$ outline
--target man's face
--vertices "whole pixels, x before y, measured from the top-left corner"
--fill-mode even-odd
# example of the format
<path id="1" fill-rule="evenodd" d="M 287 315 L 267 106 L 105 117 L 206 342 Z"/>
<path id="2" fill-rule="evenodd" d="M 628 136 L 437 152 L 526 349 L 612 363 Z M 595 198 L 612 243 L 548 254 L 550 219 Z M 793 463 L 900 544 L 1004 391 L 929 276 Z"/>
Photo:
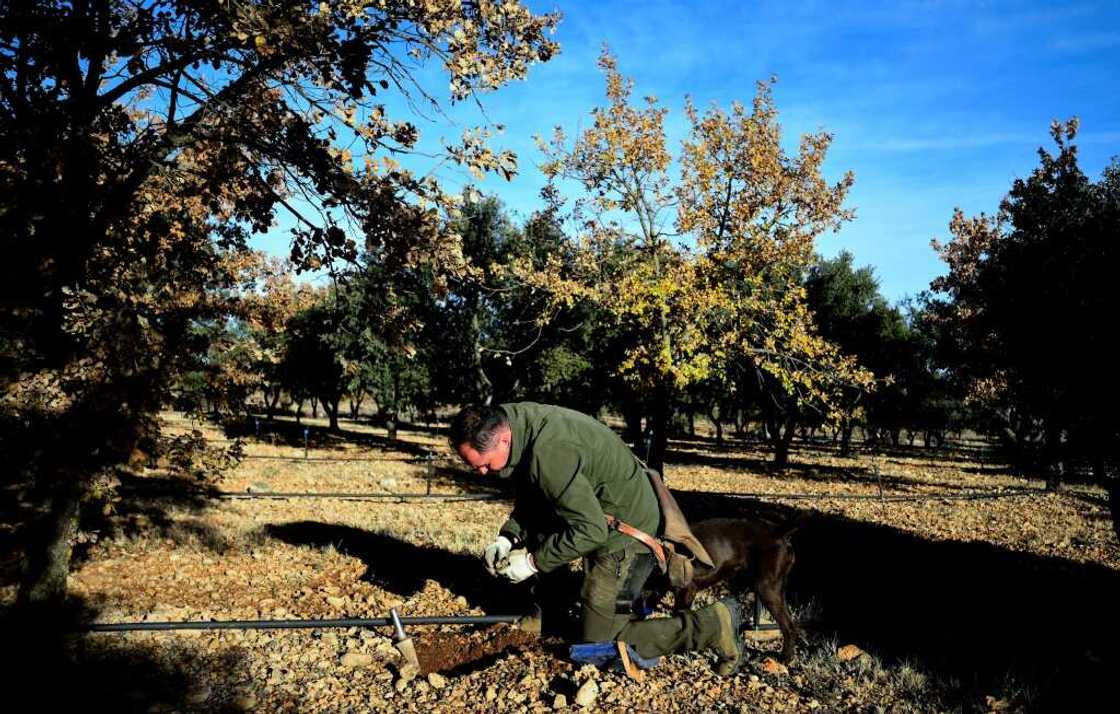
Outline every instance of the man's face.
<path id="1" fill-rule="evenodd" d="M 498 471 L 502 469 L 508 464 L 510 456 L 511 433 L 508 428 L 500 432 L 496 445 L 483 452 L 478 451 L 469 443 L 465 443 L 458 446 L 457 451 L 461 458 L 477 473 L 484 475 L 492 471 Z"/>

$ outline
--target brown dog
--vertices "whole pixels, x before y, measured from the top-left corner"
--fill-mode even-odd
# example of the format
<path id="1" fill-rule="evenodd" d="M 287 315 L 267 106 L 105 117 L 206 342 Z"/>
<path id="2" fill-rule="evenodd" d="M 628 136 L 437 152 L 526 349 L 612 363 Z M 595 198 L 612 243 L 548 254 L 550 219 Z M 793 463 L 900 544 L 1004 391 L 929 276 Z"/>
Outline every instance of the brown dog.
<path id="1" fill-rule="evenodd" d="M 799 520 L 776 526 L 741 519 L 715 518 L 690 524 L 693 534 L 700 540 L 716 565 L 714 569 L 694 561 L 694 575 L 692 583 L 686 587 L 673 589 L 675 610 L 689 609 L 696 593 L 729 578 L 738 576 L 746 579 L 754 592 L 774 618 L 783 636 L 783 659 L 792 659 L 797 641 L 803 639 L 803 635 L 790 613 L 785 601 L 786 580 L 796 558 L 790 538 L 799 525 Z M 657 603 L 670 587 L 666 578 L 656 577 L 649 582 L 653 587 L 652 598 L 645 601 L 651 604 Z"/>

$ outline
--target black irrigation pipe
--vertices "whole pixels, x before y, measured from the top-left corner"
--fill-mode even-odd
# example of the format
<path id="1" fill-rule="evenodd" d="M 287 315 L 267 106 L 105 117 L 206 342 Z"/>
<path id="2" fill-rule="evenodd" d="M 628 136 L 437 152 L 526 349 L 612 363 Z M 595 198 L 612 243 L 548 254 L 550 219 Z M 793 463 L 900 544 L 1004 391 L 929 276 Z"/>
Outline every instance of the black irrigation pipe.
<path id="1" fill-rule="evenodd" d="M 358 493 L 310 492 L 264 492 L 250 493 L 228 492 L 219 492 L 210 494 L 214 498 L 233 500 L 312 498 L 355 500 L 401 500 L 470 501 L 495 500 L 508 500 L 512 497 L 501 494 L 432 494 L 416 493 L 400 494 L 388 493 L 380 494 Z"/>
<path id="2" fill-rule="evenodd" d="M 891 495 L 859 494 L 801 494 L 712 492 L 696 491 L 690 493 L 698 495 L 728 496 L 742 498 L 786 500 L 865 500 L 887 502 L 904 502 L 946 500 L 984 500 L 1032 496 L 1047 493 L 1043 490 L 1032 489 L 1013 492 L 988 492 L 961 494 L 953 493 L 939 494 Z"/>
<path id="3" fill-rule="evenodd" d="M 390 626 L 394 624 L 390 617 L 382 618 L 361 618 L 294 620 L 244 620 L 200 622 L 190 621 L 98 623 L 82 626 L 81 631 L 96 632 L 160 631 L 179 630 L 241 630 L 342 628 L 361 627 L 369 628 Z M 403 625 L 453 625 L 476 624 L 515 624 L 524 618 L 519 615 L 486 615 L 482 616 L 420 616 L 399 618 Z"/>
<path id="4" fill-rule="evenodd" d="M 944 500 L 987 500 L 1037 495 L 1047 493 L 1042 490 L 1027 490 L 1007 493 L 999 492 L 898 495 L 850 494 L 800 494 L 691 491 L 691 494 L 699 496 L 723 496 L 743 498 L 783 500 L 862 500 L 888 502 L 906 502 Z M 510 500 L 512 496 L 501 494 L 394 494 L 390 493 L 376 494 L 322 492 L 272 493 L 264 492 L 256 493 L 219 492 L 211 495 L 216 498 L 235 500 L 305 498 L 331 498 L 355 500 L 423 500 L 458 501 Z"/>
<path id="5" fill-rule="evenodd" d="M 312 457 L 269 455 L 243 455 L 237 458 L 241 460 L 257 459 L 262 460 L 268 460 L 320 462 L 382 462 L 415 463 L 425 464 L 433 460 L 424 457 L 402 458 L 389 458 L 385 457 L 379 458 L 372 457 L 356 458 L 328 457 Z"/>

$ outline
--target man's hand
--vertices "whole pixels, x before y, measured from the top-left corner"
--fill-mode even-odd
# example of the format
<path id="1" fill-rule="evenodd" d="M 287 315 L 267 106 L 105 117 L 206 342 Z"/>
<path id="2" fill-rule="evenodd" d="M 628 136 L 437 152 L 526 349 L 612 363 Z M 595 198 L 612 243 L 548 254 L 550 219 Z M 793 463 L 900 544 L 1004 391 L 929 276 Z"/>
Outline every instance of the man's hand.
<path id="1" fill-rule="evenodd" d="M 510 540 L 504 536 L 499 536 L 496 540 L 485 548 L 483 557 L 487 571 L 492 576 L 497 574 L 499 562 L 508 558 L 512 549 L 512 544 Z"/>
<path id="2" fill-rule="evenodd" d="M 520 550 L 509 555 L 508 561 L 508 565 L 498 570 L 498 574 L 502 575 L 514 583 L 519 583 L 537 573 L 538 570 L 529 551 Z"/>

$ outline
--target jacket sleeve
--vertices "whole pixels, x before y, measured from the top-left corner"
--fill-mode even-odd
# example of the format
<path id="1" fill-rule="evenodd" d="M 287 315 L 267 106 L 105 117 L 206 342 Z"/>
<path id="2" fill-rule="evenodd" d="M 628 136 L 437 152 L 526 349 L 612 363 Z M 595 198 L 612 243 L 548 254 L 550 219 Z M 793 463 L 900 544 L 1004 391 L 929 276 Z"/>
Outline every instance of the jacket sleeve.
<path id="1" fill-rule="evenodd" d="M 604 514 L 590 483 L 581 471 L 581 460 L 575 448 L 550 448 L 534 455 L 533 473 L 540 479 L 538 485 L 547 501 L 551 504 L 562 525 L 558 531 L 547 535 L 533 554 L 538 569 L 547 573 L 602 546 L 606 541 L 608 533 Z"/>
<path id="2" fill-rule="evenodd" d="M 499 535 L 504 536 L 511 541 L 511 543 L 517 544 L 524 541 L 525 531 L 517 517 L 516 509 L 507 519 L 499 530 Z"/>

